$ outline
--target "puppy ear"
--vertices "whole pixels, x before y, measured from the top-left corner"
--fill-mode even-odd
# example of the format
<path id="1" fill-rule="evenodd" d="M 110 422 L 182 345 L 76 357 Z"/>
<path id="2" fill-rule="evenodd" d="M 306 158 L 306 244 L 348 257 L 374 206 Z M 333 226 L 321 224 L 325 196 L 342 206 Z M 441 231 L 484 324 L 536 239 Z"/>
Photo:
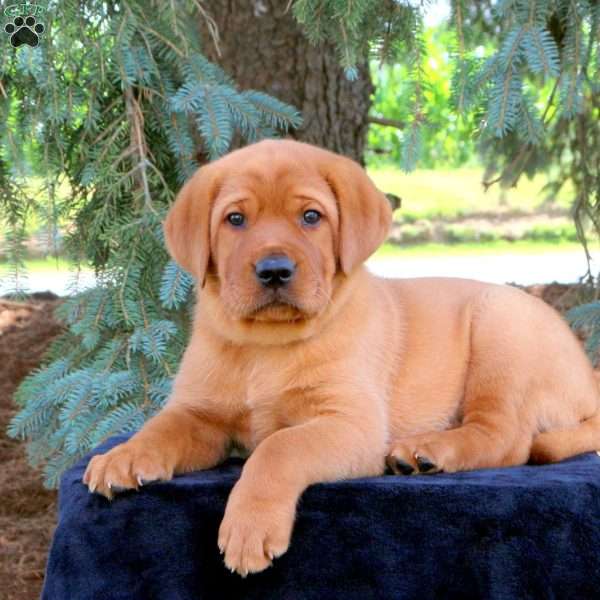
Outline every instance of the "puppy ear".
<path id="1" fill-rule="evenodd" d="M 187 271 L 194 275 L 198 283 L 203 287 L 210 256 L 210 215 L 216 184 L 212 165 L 208 165 L 198 170 L 185 184 L 178 194 L 174 203 L 167 214 L 164 224 L 166 246 L 172 258 Z"/>
<path id="2" fill-rule="evenodd" d="M 364 261 L 378 248 L 388 235 L 392 220 L 392 210 L 389 202 L 383 193 L 379 191 L 360 165 L 349 159 L 337 156 L 324 176 L 337 199 L 339 214 L 339 258 L 342 271 L 347 274 Z"/>

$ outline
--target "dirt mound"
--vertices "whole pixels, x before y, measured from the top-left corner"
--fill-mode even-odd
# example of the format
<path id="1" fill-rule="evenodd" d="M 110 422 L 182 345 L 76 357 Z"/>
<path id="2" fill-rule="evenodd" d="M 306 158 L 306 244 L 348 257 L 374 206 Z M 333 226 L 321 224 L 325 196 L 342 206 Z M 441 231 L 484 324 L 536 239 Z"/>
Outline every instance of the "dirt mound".
<path id="1" fill-rule="evenodd" d="M 32 297 L 28 302 L 15 302 L 0 298 L 0 487 L 2 498 L 0 505 L 0 599 L 5 600 L 26 600 L 39 598 L 43 580 L 47 551 L 55 523 L 56 492 L 46 490 L 42 487 L 40 474 L 27 465 L 24 443 L 8 438 L 5 432 L 9 421 L 16 411 L 12 398 L 14 390 L 25 375 L 39 364 L 42 355 L 48 344 L 62 329 L 51 314 L 58 301 L 45 299 Z"/>
<path id="2" fill-rule="evenodd" d="M 560 313 L 564 313 L 576 306 L 593 300 L 594 291 L 589 285 L 583 284 L 567 284 L 553 283 L 551 284 L 545 284 L 525 286 L 522 289 L 535 296 L 540 298 L 552 306 Z"/>

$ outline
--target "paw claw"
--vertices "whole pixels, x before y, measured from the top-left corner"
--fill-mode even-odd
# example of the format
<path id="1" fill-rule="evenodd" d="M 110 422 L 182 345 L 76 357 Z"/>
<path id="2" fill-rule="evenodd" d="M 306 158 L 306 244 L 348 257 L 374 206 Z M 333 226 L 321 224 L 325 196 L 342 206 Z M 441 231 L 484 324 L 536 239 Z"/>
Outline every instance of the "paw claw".
<path id="1" fill-rule="evenodd" d="M 394 454 L 389 454 L 386 459 L 386 463 L 387 467 L 392 474 L 397 475 L 410 475 L 414 473 L 415 469 L 413 465 L 406 461 L 400 458 Z"/>
<path id="2" fill-rule="evenodd" d="M 396 469 L 403 475 L 411 475 L 415 470 L 413 466 L 406 462 L 400 459 L 396 459 L 395 464 Z"/>
<path id="3" fill-rule="evenodd" d="M 417 463 L 420 473 L 428 473 L 434 471 L 434 472 L 438 470 L 437 466 L 427 458 L 423 456 L 415 455 L 415 459 Z"/>

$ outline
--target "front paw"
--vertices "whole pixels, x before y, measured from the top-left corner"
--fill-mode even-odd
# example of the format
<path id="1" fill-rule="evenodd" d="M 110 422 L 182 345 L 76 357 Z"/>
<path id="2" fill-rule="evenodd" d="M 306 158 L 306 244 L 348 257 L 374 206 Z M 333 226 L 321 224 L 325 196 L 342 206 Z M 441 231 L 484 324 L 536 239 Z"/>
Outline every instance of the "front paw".
<path id="1" fill-rule="evenodd" d="M 230 571 L 239 573 L 243 578 L 248 574 L 262 571 L 271 565 L 273 560 L 286 552 L 289 546 L 293 526 L 295 507 L 293 503 L 289 507 L 280 501 L 274 501 L 257 499 L 235 499 L 235 489 L 228 503 L 219 532 L 218 544 L 226 565 Z"/>
<path id="2" fill-rule="evenodd" d="M 445 439 L 439 431 L 431 433 L 405 437 L 395 441 L 391 446 L 386 461 L 388 467 L 396 474 L 408 475 L 417 474 L 435 474 L 443 471 L 450 472 L 459 470 L 455 460 L 452 444 L 445 443 Z"/>
<path id="3" fill-rule="evenodd" d="M 113 498 L 114 493 L 129 489 L 137 489 L 145 483 L 157 480 L 167 480 L 172 478 L 173 468 L 169 466 L 161 450 L 130 442 L 115 447 L 105 454 L 93 456 L 88 465 L 83 478 L 83 483 L 87 485 L 90 492 L 100 493 L 109 499 Z"/>

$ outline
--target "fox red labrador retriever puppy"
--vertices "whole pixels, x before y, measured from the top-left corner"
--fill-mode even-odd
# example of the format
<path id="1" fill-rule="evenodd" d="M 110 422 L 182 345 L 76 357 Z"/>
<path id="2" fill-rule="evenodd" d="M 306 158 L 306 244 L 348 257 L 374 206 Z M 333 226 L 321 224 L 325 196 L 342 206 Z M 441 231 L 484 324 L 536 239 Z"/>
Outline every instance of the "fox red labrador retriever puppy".
<path id="1" fill-rule="evenodd" d="M 217 541 L 228 567 L 243 575 L 263 570 L 289 547 L 297 501 L 305 488 L 314 483 L 383 473 L 385 462 L 398 474 L 430 473 L 553 461 L 600 447 L 599 393 L 591 365 L 567 325 L 548 305 L 515 288 L 458 279 L 433 278 L 398 280 L 375 278 L 362 264 L 385 239 L 391 220 L 391 207 L 360 166 L 349 159 L 312 146 L 292 141 L 261 141 L 203 167 L 186 183 L 166 218 L 165 231 L 170 255 L 197 278 L 197 303 L 192 335 L 166 406 L 127 442 L 91 460 L 83 479 L 90 489 L 110 498 L 117 489 L 136 488 L 147 480 L 167 480 L 177 473 L 213 467 L 226 457 L 232 444 L 252 451 L 229 498 Z"/>

